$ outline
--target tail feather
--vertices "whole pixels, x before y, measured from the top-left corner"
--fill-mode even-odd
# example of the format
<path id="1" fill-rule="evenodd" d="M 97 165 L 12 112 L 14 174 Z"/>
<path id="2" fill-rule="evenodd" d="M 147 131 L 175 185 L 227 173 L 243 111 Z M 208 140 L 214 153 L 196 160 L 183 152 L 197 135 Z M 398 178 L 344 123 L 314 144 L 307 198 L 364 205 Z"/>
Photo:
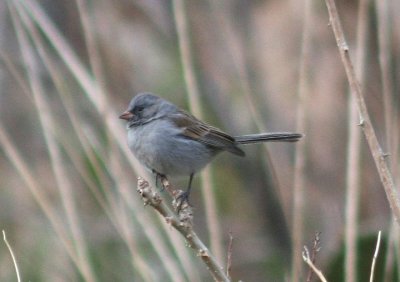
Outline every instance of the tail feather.
<path id="1" fill-rule="evenodd" d="M 234 137 L 236 145 L 237 144 L 248 144 L 264 142 L 294 142 L 298 141 L 302 136 L 303 138 L 303 134 L 286 132 L 278 132 L 274 133 L 268 133 L 252 134 L 248 135 L 236 136 Z"/>

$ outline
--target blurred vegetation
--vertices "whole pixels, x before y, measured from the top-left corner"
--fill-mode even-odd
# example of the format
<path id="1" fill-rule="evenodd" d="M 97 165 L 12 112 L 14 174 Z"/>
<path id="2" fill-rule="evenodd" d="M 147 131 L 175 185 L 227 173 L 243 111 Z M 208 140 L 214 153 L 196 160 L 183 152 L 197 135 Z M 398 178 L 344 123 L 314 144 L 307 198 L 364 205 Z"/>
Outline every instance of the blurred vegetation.
<path id="1" fill-rule="evenodd" d="M 0 227 L 5 230 L 15 253 L 23 281 L 212 281 L 206 269 L 178 235 L 149 208 L 145 208 L 136 191 L 136 177 L 140 175 L 152 179 L 137 163 L 127 149 L 124 123 L 117 118 L 135 94 L 142 91 L 153 92 L 185 108 L 189 108 L 172 2 L 159 0 L 84 1 L 8 0 L 0 2 L 0 194 Z M 300 69 L 305 1 L 243 0 L 198 1 L 185 1 L 191 48 L 206 121 L 234 135 L 252 133 L 265 128 L 269 131 L 296 131 Z M 321 232 L 321 248 L 315 263 L 327 276 L 329 281 L 343 281 L 346 186 L 346 170 L 349 120 L 348 107 L 348 85 L 323 1 L 311 1 L 310 26 L 308 44 L 306 108 L 304 138 L 306 152 L 304 172 L 303 245 L 310 245 L 316 230 Z M 301 256 L 302 250 L 293 249 L 292 221 L 295 154 L 296 144 L 269 144 L 245 147 L 247 157 L 243 159 L 227 154 L 219 156 L 212 165 L 218 219 L 222 232 L 221 245 L 226 249 L 231 231 L 234 237 L 232 275 L 234 281 L 289 281 L 292 256 Z M 400 29 L 400 1 L 381 0 L 389 6 L 385 25 L 388 31 L 388 44 L 383 51 L 379 41 L 382 23 L 378 19 L 377 1 L 368 1 L 367 33 L 363 89 L 374 126 L 385 152 L 390 154 L 389 160 L 396 182 L 400 181 L 399 158 Z M 369 151 L 362 136 L 358 220 L 356 225 L 358 246 L 358 282 L 368 278 L 378 229 L 387 237 L 379 255 L 376 281 L 399 281 L 398 233 L 391 217 L 389 206 Z M 358 1 L 340 0 L 337 4 L 353 58 L 356 51 Z M 195 189 L 190 199 L 195 208 L 195 229 L 206 243 L 211 242 L 201 189 Z M 6 246 L 0 243 L 0 281 L 15 281 L 15 271 Z M 386 57 L 390 96 L 383 96 L 382 57 Z M 304 263 L 300 278 L 304 281 L 309 270 Z M 180 188 L 187 180 L 172 180 Z M 387 112 L 391 113 L 389 122 L 384 118 Z M 196 177 L 195 187 L 201 186 Z"/>

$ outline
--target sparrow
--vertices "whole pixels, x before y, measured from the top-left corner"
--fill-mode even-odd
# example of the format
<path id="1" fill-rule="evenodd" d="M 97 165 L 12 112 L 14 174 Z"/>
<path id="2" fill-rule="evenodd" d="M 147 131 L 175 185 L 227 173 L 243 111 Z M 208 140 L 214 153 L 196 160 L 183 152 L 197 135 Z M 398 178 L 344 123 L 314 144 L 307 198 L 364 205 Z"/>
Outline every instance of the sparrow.
<path id="1" fill-rule="evenodd" d="M 119 118 L 127 121 L 126 125 L 128 138 L 128 144 L 135 157 L 148 169 L 156 174 L 156 180 L 159 177 L 190 176 L 186 191 L 179 196 L 180 207 L 185 200 L 188 204 L 194 175 L 201 170 L 221 152 L 225 151 L 241 157 L 246 155 L 239 145 L 267 142 L 297 142 L 303 135 L 298 133 L 284 132 L 262 133 L 236 136 L 232 136 L 198 119 L 183 109 L 164 99 L 151 93 L 140 93 L 132 98 L 126 111 L 122 113 Z"/>

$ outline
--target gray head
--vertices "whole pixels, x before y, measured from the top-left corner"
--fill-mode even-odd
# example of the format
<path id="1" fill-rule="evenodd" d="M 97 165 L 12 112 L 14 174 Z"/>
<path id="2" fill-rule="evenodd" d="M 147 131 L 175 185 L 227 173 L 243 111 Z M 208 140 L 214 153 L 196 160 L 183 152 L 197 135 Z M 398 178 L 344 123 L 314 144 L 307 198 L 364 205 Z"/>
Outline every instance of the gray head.
<path id="1" fill-rule="evenodd" d="M 140 125 L 161 117 L 172 111 L 176 111 L 177 110 L 176 106 L 169 102 L 151 93 L 140 93 L 131 99 L 128 108 L 119 118 L 124 119 L 128 121 L 128 127 L 131 127 Z"/>

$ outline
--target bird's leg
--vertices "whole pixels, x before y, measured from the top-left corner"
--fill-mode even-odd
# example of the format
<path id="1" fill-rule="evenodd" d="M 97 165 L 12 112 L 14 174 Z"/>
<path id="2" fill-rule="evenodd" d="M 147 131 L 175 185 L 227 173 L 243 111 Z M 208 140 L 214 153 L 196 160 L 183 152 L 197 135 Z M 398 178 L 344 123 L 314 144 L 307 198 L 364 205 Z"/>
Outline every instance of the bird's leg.
<path id="1" fill-rule="evenodd" d="M 176 199 L 179 203 L 177 207 L 177 212 L 179 213 L 184 203 L 185 203 L 190 206 L 189 199 L 190 194 L 191 190 L 192 182 L 194 174 L 195 173 L 191 173 L 190 176 L 189 180 L 189 184 L 187 190 L 179 195 Z"/>
<path id="2" fill-rule="evenodd" d="M 164 191 L 165 187 L 163 185 L 162 180 L 167 177 L 166 176 L 158 172 L 153 169 L 152 171 L 155 175 L 155 184 L 157 188 L 160 181 L 161 187 L 160 191 Z"/>

